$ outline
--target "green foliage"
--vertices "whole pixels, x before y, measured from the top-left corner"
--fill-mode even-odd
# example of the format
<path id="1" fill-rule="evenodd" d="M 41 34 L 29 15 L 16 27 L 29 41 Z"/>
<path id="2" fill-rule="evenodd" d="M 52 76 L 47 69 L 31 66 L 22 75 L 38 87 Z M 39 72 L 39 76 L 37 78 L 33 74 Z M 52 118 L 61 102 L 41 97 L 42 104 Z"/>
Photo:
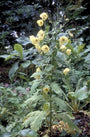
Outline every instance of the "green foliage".
<path id="1" fill-rule="evenodd" d="M 4 54 L 12 50 L 13 48 L 14 43 L 16 43 L 16 39 L 22 36 L 24 36 L 24 33 L 26 33 L 26 35 L 29 35 L 33 30 L 36 25 L 33 25 L 36 23 L 35 16 L 37 16 L 38 15 L 37 10 L 37 9 L 41 7 L 40 6 L 39 4 L 32 5 L 32 1 L 22 0 L 24 1 L 20 0 L 20 1 L 15 0 L 14 2 L 11 0 L 7 0 L 7 4 L 5 1 L 1 0 L 0 3 L 0 10 L 1 8 L 0 17 L 0 26 L 1 30 L 0 35 L 0 48 L 1 54 Z M 31 20 L 33 20 L 34 24 L 32 24 Z M 37 31 L 37 28 L 36 29 Z"/>
<path id="2" fill-rule="evenodd" d="M 53 23 L 53 15 L 52 20 L 48 17 L 48 21 L 44 21 L 44 25 L 42 29 L 45 29 L 44 33 L 45 35 L 43 40 L 38 43 L 33 44 L 33 40 L 30 41 L 29 39 L 25 37 L 25 43 L 21 37 L 16 40 L 21 44 L 14 44 L 14 51 L 9 54 L 11 55 L 1 55 L 0 57 L 5 58 L 6 60 L 10 59 L 15 61 L 12 67 L 9 72 L 9 76 L 12 82 L 16 76 L 27 81 L 23 82 L 25 87 L 21 87 L 21 82 L 19 87 L 6 88 L 3 86 L 0 87 L 0 92 L 1 90 L 0 97 L 1 101 L 0 102 L 0 109 L 1 125 L 0 127 L 1 133 L 6 133 L 8 136 L 8 130 L 13 136 L 22 135 L 22 129 L 24 134 L 25 132 L 25 136 L 37 136 L 37 132 L 42 126 L 48 127 L 48 132 L 52 133 L 51 129 L 53 124 L 58 124 L 58 120 L 59 121 L 63 120 L 63 122 L 68 124 L 70 128 L 69 133 L 72 135 L 77 132 L 80 133 L 81 131 L 77 126 L 72 120 L 72 116 L 73 112 L 79 112 L 83 107 L 89 103 L 90 91 L 89 80 L 90 82 L 89 71 L 89 55 L 90 45 L 88 45 L 86 49 L 82 39 L 76 39 L 78 36 L 77 32 L 75 32 L 76 28 L 64 30 L 67 26 L 67 22 L 65 21 L 66 17 L 63 20 L 63 26 L 59 26 L 63 18 L 58 19 Z M 81 1 L 77 4 L 75 0 L 75 6 L 72 6 L 71 9 L 66 9 L 73 11 L 76 7 L 76 11 L 74 12 L 75 16 L 79 15 L 84 8 L 81 5 Z M 21 71 L 27 69 L 31 65 L 36 66 L 36 71 L 30 75 L 28 75 L 28 79 L 26 74 Z M 65 48 L 63 51 L 60 43 L 60 39 L 63 35 L 68 41 L 64 44 Z M 69 31 L 74 30 L 76 37 L 71 37 Z M 26 44 L 32 43 L 35 47 L 26 48 L 25 45 Z M 25 86 L 29 84 L 30 89 L 30 93 L 28 95 Z M 4 119 L 7 121 L 6 127 L 2 124 Z M 18 9 L 17 13 L 21 14 L 23 10 Z M 24 128 L 27 128 L 30 127 L 30 131 L 24 131 Z M 66 54 L 68 49 L 70 50 L 70 54 Z M 43 45 L 48 47 L 43 50 Z M 28 12 L 28 9 L 24 7 L 26 12 Z M 38 45 L 40 46 L 40 50 L 38 50 Z M 69 3 L 66 0 L 65 3 Z M 47 23 L 50 22 L 47 27 Z M 14 88 L 15 92 L 12 92 Z M 35 32 L 36 37 L 38 38 Z M 60 2 L 63 3 L 63 1 Z"/>
<path id="3" fill-rule="evenodd" d="M 22 101 L 25 100 L 29 95 L 27 93 L 26 89 L 22 87 L 18 87 L 16 88 L 14 87 L 10 88 L 10 84 L 7 88 L 5 86 L 0 84 L 0 136 L 10 135 L 15 136 L 16 132 L 19 137 L 19 131 L 23 128 L 22 125 L 22 121 L 24 117 L 28 110 L 26 108 L 26 110 L 20 105 L 24 102 Z"/>
<path id="4" fill-rule="evenodd" d="M 15 44 L 14 46 L 14 50 L 16 50 L 19 54 L 20 58 L 23 59 L 23 49 L 21 45 L 19 44 Z"/>
<path id="5" fill-rule="evenodd" d="M 42 122 L 45 118 L 46 113 L 44 112 L 46 111 L 35 111 L 30 113 L 25 117 L 24 124 L 25 128 L 26 127 L 30 124 L 31 128 L 36 131 L 39 130 L 40 126 L 41 127 Z"/>
<path id="6" fill-rule="evenodd" d="M 9 76 L 10 80 L 12 80 L 15 74 L 18 69 L 18 66 L 19 62 L 16 62 L 16 63 L 12 65 L 12 67 L 9 72 Z"/>

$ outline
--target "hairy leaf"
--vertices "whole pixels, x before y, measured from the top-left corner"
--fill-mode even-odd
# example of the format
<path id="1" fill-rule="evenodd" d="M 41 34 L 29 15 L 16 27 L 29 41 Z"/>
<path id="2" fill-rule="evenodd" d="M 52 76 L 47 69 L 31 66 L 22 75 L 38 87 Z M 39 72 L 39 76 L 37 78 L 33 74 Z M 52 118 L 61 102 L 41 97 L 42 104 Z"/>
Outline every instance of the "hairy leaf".
<path id="1" fill-rule="evenodd" d="M 40 129 L 39 128 L 41 127 L 42 122 L 45 118 L 46 112 L 42 111 L 36 111 L 29 113 L 26 117 L 23 124 L 26 128 L 29 124 L 31 126 L 31 130 L 32 129 L 36 131 Z"/>
<path id="2" fill-rule="evenodd" d="M 55 97 L 52 99 L 54 103 L 58 106 L 59 106 L 60 110 L 68 111 L 67 110 L 69 111 L 70 109 L 65 102 L 65 101 L 57 97 Z"/>
<path id="3" fill-rule="evenodd" d="M 30 104 L 34 102 L 36 102 L 42 99 L 42 95 L 38 95 L 38 93 L 35 93 L 35 94 L 25 101 L 24 104 L 29 104 L 30 102 Z"/>
<path id="4" fill-rule="evenodd" d="M 59 86 L 57 83 L 53 82 L 52 82 L 50 86 L 51 86 L 52 92 L 53 90 L 56 94 L 61 95 L 62 95 L 63 91 Z"/>

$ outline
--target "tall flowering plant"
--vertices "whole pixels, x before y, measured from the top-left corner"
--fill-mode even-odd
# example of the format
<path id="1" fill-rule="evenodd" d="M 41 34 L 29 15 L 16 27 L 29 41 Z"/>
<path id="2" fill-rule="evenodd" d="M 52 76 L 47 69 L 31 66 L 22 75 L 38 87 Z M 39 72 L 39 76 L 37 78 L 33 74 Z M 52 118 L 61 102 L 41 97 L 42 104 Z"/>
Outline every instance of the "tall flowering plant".
<path id="1" fill-rule="evenodd" d="M 31 97 L 23 103 L 27 106 L 28 105 L 35 105 L 33 111 L 31 109 L 31 112 L 27 115 L 23 121 L 23 124 L 26 128 L 29 124 L 36 132 L 42 125 L 48 126 L 49 130 L 48 129 L 48 133 L 50 137 L 52 136 L 53 125 L 57 124 L 58 122 L 62 120 L 64 125 L 65 123 L 69 129 L 69 133 L 72 134 L 80 131 L 76 125 L 72 122 L 68 115 L 71 114 L 71 110 L 68 106 L 65 100 L 68 100 L 67 96 L 67 92 L 63 91 L 63 85 L 62 87 L 63 81 L 67 80 L 68 82 L 66 82 L 68 87 L 69 93 L 72 89 L 69 82 L 70 82 L 70 81 L 69 77 L 71 73 L 70 57 L 72 54 L 72 50 L 70 47 L 70 40 L 68 35 L 62 35 L 62 37 L 59 33 L 61 28 L 58 29 L 55 27 L 50 30 L 50 26 L 46 24 L 48 19 L 48 21 L 50 21 L 47 13 L 44 12 L 40 14 L 40 18 L 37 22 L 37 23 L 40 28 L 39 32 L 34 37 L 33 35 L 29 36 L 31 42 L 34 46 L 38 52 L 37 61 L 33 61 L 33 62 L 36 66 L 36 72 L 33 73 L 31 77 L 35 78 L 34 79 L 31 83 L 32 84 L 30 93 Z M 59 131 L 64 131 L 60 128 L 59 126 Z M 65 131 L 68 132 L 68 130 Z"/>

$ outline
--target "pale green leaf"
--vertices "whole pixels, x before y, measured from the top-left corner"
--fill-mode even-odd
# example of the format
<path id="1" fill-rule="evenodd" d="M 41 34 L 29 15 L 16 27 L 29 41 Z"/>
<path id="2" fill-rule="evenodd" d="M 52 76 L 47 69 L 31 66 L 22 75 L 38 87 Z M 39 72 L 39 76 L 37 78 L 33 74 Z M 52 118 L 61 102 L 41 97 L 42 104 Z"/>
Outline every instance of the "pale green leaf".
<path id="1" fill-rule="evenodd" d="M 28 60 L 20 65 L 22 66 L 20 67 L 26 68 L 32 63 Z"/>
<path id="2" fill-rule="evenodd" d="M 19 54 L 20 58 L 23 59 L 23 47 L 19 44 L 15 44 L 14 46 L 14 50 L 16 50 Z"/>
<path id="3" fill-rule="evenodd" d="M 13 64 L 9 72 L 9 77 L 11 81 L 12 79 L 13 78 L 15 74 L 18 69 L 19 65 L 18 67 L 19 62 L 17 62 Z"/>
<path id="4" fill-rule="evenodd" d="M 90 52 L 85 58 L 85 62 L 88 63 L 90 63 Z"/>
<path id="5" fill-rule="evenodd" d="M 31 87 L 31 91 L 33 94 L 33 90 L 34 92 L 36 88 L 37 88 L 41 82 L 41 80 L 34 80 Z"/>
<path id="6" fill-rule="evenodd" d="M 36 131 L 40 129 L 39 128 L 41 127 L 42 122 L 45 118 L 46 112 L 42 111 L 36 111 L 32 112 L 27 115 L 23 124 L 25 127 L 28 127 L 30 124 L 31 128 L 32 129 Z"/>
<path id="7" fill-rule="evenodd" d="M 19 38 L 15 40 L 22 45 L 24 45 L 24 46 L 30 43 L 31 43 L 29 38 L 24 36 L 21 37 L 19 37 Z"/>
<path id="8" fill-rule="evenodd" d="M 31 103 L 36 102 L 42 99 L 42 95 L 38 95 L 38 93 L 35 93 L 35 94 L 25 101 L 24 104 L 33 104 Z"/>
<path id="9" fill-rule="evenodd" d="M 62 95 L 63 91 L 57 83 L 53 82 L 50 84 L 52 91 L 54 91 L 56 94 L 61 95 Z"/>
<path id="10" fill-rule="evenodd" d="M 50 70 L 51 72 L 54 67 L 53 65 L 49 64 L 49 65 L 45 67 L 45 71 L 49 72 Z"/>
<path id="11" fill-rule="evenodd" d="M 46 102 L 43 107 L 44 112 L 45 111 L 49 111 L 50 109 L 50 103 Z"/>
<path id="12" fill-rule="evenodd" d="M 88 96 L 87 87 L 85 86 L 83 87 L 77 91 L 75 93 L 75 97 L 79 100 L 83 100 L 87 98 L 88 98 Z"/>
<path id="13" fill-rule="evenodd" d="M 65 102 L 65 101 L 57 97 L 53 97 L 52 99 L 54 104 L 57 104 L 55 105 L 59 106 L 60 110 L 68 111 L 67 110 L 69 111 L 70 109 L 66 103 Z"/>
<path id="14" fill-rule="evenodd" d="M 18 54 L 16 53 L 14 54 L 12 54 L 8 56 L 5 60 L 6 61 L 13 58 L 14 56 L 18 56 Z"/>
<path id="15" fill-rule="evenodd" d="M 44 72 L 41 71 L 33 73 L 31 77 L 41 76 L 43 73 Z"/>

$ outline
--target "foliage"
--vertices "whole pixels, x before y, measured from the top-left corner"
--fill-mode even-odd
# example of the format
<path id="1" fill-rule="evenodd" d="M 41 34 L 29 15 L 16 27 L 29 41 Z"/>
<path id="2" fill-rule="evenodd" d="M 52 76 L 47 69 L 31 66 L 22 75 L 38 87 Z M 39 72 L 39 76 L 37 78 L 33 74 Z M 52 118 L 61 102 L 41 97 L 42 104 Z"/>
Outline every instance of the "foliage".
<path id="1" fill-rule="evenodd" d="M 8 0 L 7 3 L 5 1 L 1 0 L 0 3 L 1 14 L 0 15 L 0 21 L 1 19 L 0 26 L 1 30 L 0 35 L 0 40 L 1 38 L 0 45 L 0 51 L 2 51 L 1 54 L 7 53 L 8 52 L 13 49 L 13 45 L 16 41 L 16 37 L 17 38 L 24 35 L 24 33 L 26 33 L 25 35 L 27 35 L 34 30 L 32 29 L 36 26 L 31 22 L 35 22 L 35 16 L 39 15 L 38 14 L 37 10 L 39 7 L 39 5 L 38 4 L 34 5 L 31 5 L 31 3 L 29 1 L 23 0 L 18 1 L 16 0 L 13 2 L 12 0 Z M 34 21 L 31 21 L 32 20 Z"/>
<path id="2" fill-rule="evenodd" d="M 86 46 L 83 42 L 81 38 L 76 39 L 77 33 L 75 37 L 74 36 L 70 29 L 65 29 L 68 23 L 67 22 L 66 17 L 59 15 L 51 15 L 51 18 L 48 13 L 43 12 L 40 16 L 40 18 L 44 23 L 42 27 L 38 33 L 35 32 L 35 36 L 33 35 L 26 37 L 21 37 L 17 39 L 18 44 L 14 44 L 14 49 L 9 55 L 5 54 L 0 56 L 6 60 L 13 60 L 14 64 L 12 64 L 12 67 L 9 72 L 9 76 L 11 80 L 12 84 L 6 87 L 3 85 L 0 86 L 0 118 L 1 116 L 0 125 L 1 135 L 5 134 L 13 136 L 37 136 L 37 131 L 43 126 L 48 128 L 47 135 L 52 136 L 53 125 L 57 126 L 60 122 L 59 128 L 60 132 L 66 131 L 68 135 L 69 134 L 73 135 L 81 132 L 76 123 L 73 122 L 74 118 L 72 114 L 81 111 L 90 101 L 89 96 L 90 98 L 90 76 L 89 78 L 90 64 L 89 57 L 90 45 Z M 20 82 L 23 78 L 23 84 L 21 84 L 21 81 L 17 87 L 14 82 L 16 77 L 20 77 Z M 27 70 L 29 68 L 31 72 L 31 69 L 32 64 L 34 66 L 33 73 L 32 72 L 26 75 L 25 69 Z M 27 49 L 26 47 L 27 43 L 32 46 Z M 74 14 L 79 16 L 80 11 Z M 7 123 L 4 126 L 4 120 Z M 39 28 L 42 25 L 38 24 Z M 71 29 L 76 31 L 76 28 Z M 63 6 L 63 1 L 61 1 L 61 2 Z M 65 3 L 69 3 L 66 0 Z M 81 5 L 81 1 L 79 4 Z M 36 67 L 36 71 L 34 70 Z M 30 86 L 27 88 L 25 87 Z"/>
<path id="3" fill-rule="evenodd" d="M 86 45 L 90 44 L 89 41 L 89 32 L 90 34 L 89 29 L 90 22 L 89 17 L 90 19 L 88 11 L 89 9 L 90 2 L 87 0 L 80 0 L 76 1 L 78 0 L 72 1 L 73 0 L 67 1 L 69 0 L 65 1 L 62 0 L 61 2 L 64 9 L 65 16 L 68 18 L 69 18 L 69 20 L 66 24 L 66 28 L 65 26 L 66 29 L 70 29 L 70 31 L 74 33 L 74 36 L 77 40 L 77 38 L 81 38 L 82 36 L 82 40 L 86 43 L 88 44 Z"/>
<path id="4" fill-rule="evenodd" d="M 22 121 L 24 117 L 28 110 L 27 109 L 23 109 L 21 105 L 23 103 L 23 99 L 24 100 L 29 96 L 29 92 L 27 92 L 27 90 L 25 88 L 21 87 L 20 86 L 15 88 L 16 87 L 10 87 L 12 85 L 7 85 L 8 87 L 5 87 L 7 86 L 2 84 L 0 86 L 0 135 L 3 135 L 3 137 L 5 133 L 6 134 L 8 135 L 10 132 L 10 136 L 12 131 L 12 136 L 15 136 L 16 132 L 18 136 L 19 134 L 19 132 L 22 128 Z"/>
<path id="5" fill-rule="evenodd" d="M 46 25 L 45 28 L 46 30 L 44 31 L 45 35 L 44 39 L 38 42 L 39 39 L 37 34 L 35 37 L 31 36 L 30 35 L 30 40 L 37 50 L 39 54 L 39 57 L 36 63 L 34 60 L 33 62 L 37 67 L 36 72 L 30 76 L 35 78 L 32 83 L 31 90 L 32 97 L 31 97 L 23 103 L 27 106 L 27 105 L 31 105 L 34 103 L 36 108 L 38 108 L 37 112 L 34 110 L 31 112 L 25 117 L 24 124 L 25 127 L 29 125 L 30 123 L 32 130 L 33 128 L 36 132 L 40 127 L 41 125 L 41 121 L 43 124 L 43 119 L 45 116 L 41 117 L 35 115 L 33 115 L 37 113 L 42 113 L 46 112 L 46 122 L 45 121 L 47 127 L 49 123 L 49 126 L 50 134 L 52 134 L 51 127 L 54 123 L 55 122 L 57 122 L 62 119 L 66 124 L 67 122 L 71 128 L 76 132 L 81 132 L 78 128 L 70 119 L 67 115 L 68 112 L 68 114 L 73 111 L 75 112 L 79 111 L 79 107 L 76 109 L 71 110 L 73 109 L 67 103 L 71 101 L 68 99 L 72 99 L 72 105 L 75 105 L 73 102 L 72 96 L 70 96 L 72 92 L 70 91 L 73 91 L 73 96 L 75 96 L 75 99 L 82 101 L 82 100 L 87 99 L 89 98 L 89 94 L 86 85 L 85 87 L 87 90 L 83 90 L 84 87 L 82 88 L 79 91 L 78 87 L 78 86 L 83 87 L 82 86 L 83 83 L 79 85 L 77 86 L 77 79 L 79 79 L 83 77 L 83 75 L 79 72 L 83 69 L 84 65 L 81 69 L 79 66 L 80 66 L 79 62 L 84 61 L 85 56 L 88 54 L 88 50 L 83 51 L 85 44 L 79 41 L 79 44 L 76 40 L 76 42 L 71 43 L 71 39 L 67 41 L 66 37 L 62 37 L 66 35 L 69 37 L 69 35 L 66 31 L 63 35 L 60 31 L 61 28 L 57 30 L 58 23 L 57 21 L 57 25 L 53 26 L 52 30 L 48 31 Z M 63 51 L 60 44 L 61 40 L 65 38 L 64 46 L 66 47 Z M 68 67 L 69 68 L 70 68 L 65 74 L 63 70 Z M 63 118 L 64 113 L 62 116 L 63 111 L 65 111 L 65 117 Z M 69 49 L 69 53 L 68 55 L 67 49 Z M 37 123 L 36 120 L 39 119 Z M 46 44 L 48 43 L 49 47 Z M 77 106 L 78 106 L 80 102 L 78 103 Z M 35 126 L 32 125 L 35 123 Z M 62 39 L 58 39 L 61 37 Z M 45 47 L 47 48 L 43 48 L 43 46 Z M 88 74 L 89 70 L 87 70 Z M 84 82 L 86 79 L 82 81 Z M 75 92 L 75 88 L 76 86 L 76 90 Z M 69 98 L 67 95 L 69 94 Z M 50 28 L 49 25 L 48 28 Z M 88 64 L 88 62 L 85 63 Z M 78 66 L 77 64 L 78 61 Z M 88 81 L 88 76 L 87 79 Z"/>

